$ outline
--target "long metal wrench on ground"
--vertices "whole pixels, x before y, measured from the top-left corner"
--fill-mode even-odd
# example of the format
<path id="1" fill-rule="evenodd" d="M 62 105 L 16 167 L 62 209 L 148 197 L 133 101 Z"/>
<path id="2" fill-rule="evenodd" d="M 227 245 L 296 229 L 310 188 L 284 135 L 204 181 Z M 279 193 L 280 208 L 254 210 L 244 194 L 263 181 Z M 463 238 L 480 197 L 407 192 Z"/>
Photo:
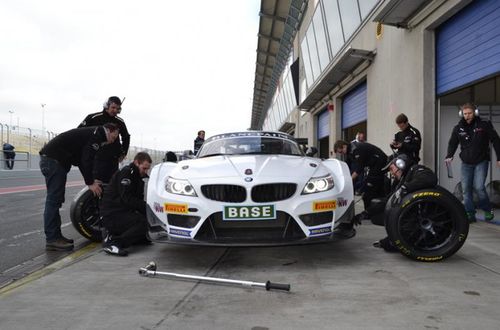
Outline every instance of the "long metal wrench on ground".
<path id="1" fill-rule="evenodd" d="M 218 278 L 202 276 L 190 275 L 167 272 L 163 272 L 157 271 L 157 266 L 155 262 L 150 262 L 148 265 L 139 269 L 139 274 L 146 277 L 150 276 L 153 277 L 159 275 L 170 277 L 192 280 L 199 281 L 203 281 L 215 283 L 219 283 L 232 284 L 239 285 L 247 287 L 262 287 L 269 291 L 269 290 L 273 289 L 277 290 L 290 291 L 290 284 L 286 284 L 274 283 L 268 281 L 264 283 L 248 281 L 226 279 L 222 278 Z"/>

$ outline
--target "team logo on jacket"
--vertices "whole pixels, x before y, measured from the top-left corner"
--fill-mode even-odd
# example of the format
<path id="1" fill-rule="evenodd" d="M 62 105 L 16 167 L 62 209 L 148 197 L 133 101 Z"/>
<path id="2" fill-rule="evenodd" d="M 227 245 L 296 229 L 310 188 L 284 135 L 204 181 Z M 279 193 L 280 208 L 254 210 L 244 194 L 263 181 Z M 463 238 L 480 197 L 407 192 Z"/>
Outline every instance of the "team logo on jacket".
<path id="1" fill-rule="evenodd" d="M 131 180 L 127 178 L 123 178 L 125 179 L 122 179 L 120 183 L 122 184 L 120 185 L 129 186 L 131 184 Z"/>
<path id="2" fill-rule="evenodd" d="M 99 147 L 100 147 L 98 143 L 95 143 L 91 145 L 93 149 L 97 151 L 98 149 L 99 151 Z"/>

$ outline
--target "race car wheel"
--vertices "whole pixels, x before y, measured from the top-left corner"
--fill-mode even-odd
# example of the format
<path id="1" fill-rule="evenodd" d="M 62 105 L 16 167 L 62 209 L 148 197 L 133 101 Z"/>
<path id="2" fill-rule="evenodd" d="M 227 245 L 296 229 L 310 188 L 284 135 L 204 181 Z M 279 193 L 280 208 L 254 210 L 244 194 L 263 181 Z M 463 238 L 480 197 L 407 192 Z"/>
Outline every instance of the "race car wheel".
<path id="1" fill-rule="evenodd" d="M 468 234 L 469 226 L 463 205 L 450 193 L 441 187 L 434 189 L 428 189 L 416 191 L 405 196 L 398 205 L 393 205 L 386 215 L 385 227 L 390 239 L 403 255 L 415 260 L 427 262 L 440 261 L 454 254 L 462 247 Z"/>
<path id="2" fill-rule="evenodd" d="M 98 204 L 98 200 L 86 186 L 77 194 L 72 203 L 70 210 L 70 216 L 72 224 L 79 233 L 86 238 L 94 242 L 101 242 L 102 240 L 100 217 Z"/>

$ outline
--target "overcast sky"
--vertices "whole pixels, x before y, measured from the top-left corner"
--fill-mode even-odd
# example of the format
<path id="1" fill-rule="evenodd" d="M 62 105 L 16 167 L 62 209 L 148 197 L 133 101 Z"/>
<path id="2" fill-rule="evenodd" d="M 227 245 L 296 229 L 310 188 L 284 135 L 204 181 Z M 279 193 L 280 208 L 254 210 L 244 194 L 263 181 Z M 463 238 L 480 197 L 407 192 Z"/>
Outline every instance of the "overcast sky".
<path id="1" fill-rule="evenodd" d="M 156 0 L 133 1 L 129 0 L 0 0 L 0 123 L 9 124 L 12 115 L 13 124 L 38 129 L 42 128 L 42 111 L 41 102 L 45 104 L 45 125 L 47 130 L 59 133 L 76 127 L 88 113 L 102 111 L 102 104 L 110 95 L 126 96 L 121 115 L 124 119 L 130 132 L 132 145 L 165 150 L 178 150 L 191 149 L 198 130 L 207 130 L 207 137 L 222 132 L 244 130 L 250 126 L 260 4 L 259 0 L 194 0 L 178 1 Z"/>

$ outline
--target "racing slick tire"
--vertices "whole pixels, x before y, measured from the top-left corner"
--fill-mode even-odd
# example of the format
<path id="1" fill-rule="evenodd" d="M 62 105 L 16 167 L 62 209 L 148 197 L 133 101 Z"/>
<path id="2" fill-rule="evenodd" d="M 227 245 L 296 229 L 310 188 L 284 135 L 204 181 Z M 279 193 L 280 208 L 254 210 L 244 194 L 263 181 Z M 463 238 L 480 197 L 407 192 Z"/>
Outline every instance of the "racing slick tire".
<path id="1" fill-rule="evenodd" d="M 93 195 L 92 191 L 86 186 L 77 194 L 72 202 L 70 209 L 70 218 L 73 225 L 78 232 L 84 237 L 94 242 L 102 242 L 101 221 L 99 211 L 99 199 Z"/>
<path id="2" fill-rule="evenodd" d="M 457 252 L 463 245 L 468 235 L 469 227 L 464 207 L 454 195 L 443 188 L 438 187 L 430 189 L 423 189 L 410 193 L 403 197 L 399 203 L 393 204 L 394 196 L 389 199 L 386 210 L 385 225 L 388 236 L 391 241 L 402 254 L 411 259 L 426 262 L 433 262 L 443 260 Z"/>

